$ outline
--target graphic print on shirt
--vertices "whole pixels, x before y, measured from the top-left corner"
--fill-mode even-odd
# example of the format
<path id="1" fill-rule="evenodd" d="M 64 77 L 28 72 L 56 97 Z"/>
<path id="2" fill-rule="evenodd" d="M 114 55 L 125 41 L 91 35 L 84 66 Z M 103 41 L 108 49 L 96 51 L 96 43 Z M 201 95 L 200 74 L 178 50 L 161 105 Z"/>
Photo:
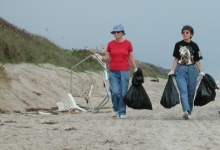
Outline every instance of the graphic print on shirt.
<path id="1" fill-rule="evenodd" d="M 181 59 L 177 62 L 183 65 L 189 65 L 194 63 L 194 58 L 193 60 L 194 57 L 193 56 L 194 52 L 191 47 L 185 46 L 180 46 L 179 53 L 180 51 L 180 55 Z"/>

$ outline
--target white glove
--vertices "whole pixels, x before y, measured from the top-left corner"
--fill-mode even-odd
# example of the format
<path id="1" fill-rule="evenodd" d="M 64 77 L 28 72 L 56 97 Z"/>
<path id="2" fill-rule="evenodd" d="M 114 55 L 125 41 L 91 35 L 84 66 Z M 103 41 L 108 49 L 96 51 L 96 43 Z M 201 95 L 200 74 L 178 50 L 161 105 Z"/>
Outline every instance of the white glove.
<path id="1" fill-rule="evenodd" d="M 167 75 L 167 76 L 174 75 L 174 71 L 172 69 Z"/>
<path id="2" fill-rule="evenodd" d="M 201 72 L 200 70 L 199 75 L 204 76 L 205 76 L 205 74 L 202 70 Z"/>
<path id="3" fill-rule="evenodd" d="M 94 59 L 99 58 L 97 59 L 102 60 L 102 56 L 97 53 L 96 53 L 93 55 L 92 56 Z"/>
<path id="4" fill-rule="evenodd" d="M 135 68 L 134 71 L 134 73 L 139 69 Z"/>

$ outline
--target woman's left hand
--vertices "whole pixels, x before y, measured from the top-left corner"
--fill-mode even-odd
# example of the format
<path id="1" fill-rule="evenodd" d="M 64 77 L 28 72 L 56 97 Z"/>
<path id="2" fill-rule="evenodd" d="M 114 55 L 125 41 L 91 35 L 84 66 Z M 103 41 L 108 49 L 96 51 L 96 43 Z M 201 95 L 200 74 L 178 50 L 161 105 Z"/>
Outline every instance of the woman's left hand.
<path id="1" fill-rule="evenodd" d="M 198 73 L 202 76 L 205 76 L 205 73 L 202 71 L 201 71 Z"/>
<path id="2" fill-rule="evenodd" d="M 134 71 L 134 73 L 139 69 L 135 68 Z"/>

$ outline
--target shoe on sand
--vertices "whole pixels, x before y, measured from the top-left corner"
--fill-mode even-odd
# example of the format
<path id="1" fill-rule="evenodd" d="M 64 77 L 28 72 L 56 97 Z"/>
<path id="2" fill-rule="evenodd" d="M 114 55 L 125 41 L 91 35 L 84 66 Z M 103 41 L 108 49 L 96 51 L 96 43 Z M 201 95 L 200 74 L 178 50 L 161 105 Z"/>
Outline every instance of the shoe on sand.
<path id="1" fill-rule="evenodd" d="M 124 115 L 120 115 L 121 120 L 122 119 L 126 119 L 126 116 Z"/>
<path id="2" fill-rule="evenodd" d="M 118 116 L 118 112 L 114 111 L 113 110 L 112 117 L 117 117 Z"/>
<path id="3" fill-rule="evenodd" d="M 187 116 L 189 117 L 187 118 L 192 119 L 192 116 L 190 115 Z"/>
<path id="4" fill-rule="evenodd" d="M 183 114 L 183 118 L 186 120 L 190 119 L 189 118 L 188 112 L 186 110 Z"/>

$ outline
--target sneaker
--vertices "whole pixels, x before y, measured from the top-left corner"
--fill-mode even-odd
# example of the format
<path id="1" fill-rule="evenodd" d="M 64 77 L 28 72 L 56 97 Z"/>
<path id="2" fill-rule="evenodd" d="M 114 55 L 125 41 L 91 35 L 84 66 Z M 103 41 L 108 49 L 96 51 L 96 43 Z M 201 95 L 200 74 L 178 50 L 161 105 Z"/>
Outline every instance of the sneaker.
<path id="1" fill-rule="evenodd" d="M 122 119 L 126 119 L 126 116 L 124 115 L 120 115 L 121 120 Z"/>
<path id="2" fill-rule="evenodd" d="M 192 119 L 192 115 L 188 115 L 188 118 L 191 119 Z"/>
<path id="3" fill-rule="evenodd" d="M 190 119 L 189 118 L 188 112 L 186 110 L 183 115 L 183 118 L 186 120 Z"/>
<path id="4" fill-rule="evenodd" d="M 112 117 L 117 117 L 118 116 L 118 112 L 114 111 L 113 110 Z"/>

